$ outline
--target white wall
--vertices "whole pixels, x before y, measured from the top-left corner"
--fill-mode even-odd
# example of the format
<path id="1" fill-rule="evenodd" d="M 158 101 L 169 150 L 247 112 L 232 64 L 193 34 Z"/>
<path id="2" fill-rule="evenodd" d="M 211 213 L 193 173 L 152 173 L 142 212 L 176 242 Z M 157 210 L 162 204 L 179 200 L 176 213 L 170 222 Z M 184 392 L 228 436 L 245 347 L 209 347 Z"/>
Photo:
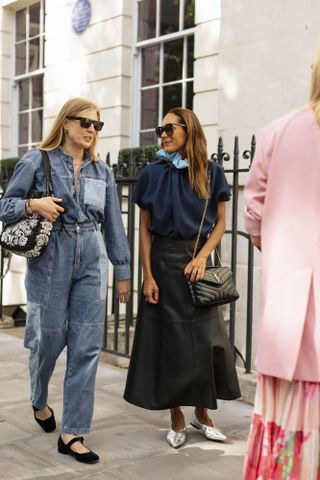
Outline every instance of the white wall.
<path id="1" fill-rule="evenodd" d="M 114 161 L 117 157 L 118 150 L 129 145 L 130 90 L 132 45 L 131 33 L 132 27 L 132 0 L 96 0 L 92 3 L 92 16 L 90 24 L 86 31 L 79 35 L 73 32 L 71 24 L 71 15 L 74 2 L 69 0 L 46 0 L 46 30 L 44 96 L 44 125 L 45 133 L 50 128 L 53 119 L 61 105 L 68 99 L 75 96 L 80 96 L 90 99 L 100 107 L 105 125 L 100 135 L 98 150 L 103 158 L 109 150 Z"/>
<path id="2" fill-rule="evenodd" d="M 11 11 L 4 8 L 0 8 L 0 158 L 5 158 L 11 155 L 11 136 L 12 126 L 11 103 L 11 81 L 13 70 L 11 55 L 12 53 L 12 35 L 11 31 L 12 25 L 12 15 Z"/>
<path id="3" fill-rule="evenodd" d="M 208 144 L 208 151 L 211 155 L 216 150 L 218 127 L 218 73 L 219 51 L 220 21 L 220 0 L 207 1 L 203 0 L 197 0 L 195 3 L 195 44 L 194 87 L 194 110 L 203 125 Z"/>
<path id="4" fill-rule="evenodd" d="M 223 134 L 227 146 L 231 145 L 231 139 L 238 134 L 243 148 L 248 145 L 252 134 L 259 134 L 262 126 L 303 104 L 308 100 L 311 66 L 317 43 L 320 39 L 320 9 L 317 0 L 221 0 L 221 24 L 219 78 L 220 89 L 219 98 L 219 133 Z"/>

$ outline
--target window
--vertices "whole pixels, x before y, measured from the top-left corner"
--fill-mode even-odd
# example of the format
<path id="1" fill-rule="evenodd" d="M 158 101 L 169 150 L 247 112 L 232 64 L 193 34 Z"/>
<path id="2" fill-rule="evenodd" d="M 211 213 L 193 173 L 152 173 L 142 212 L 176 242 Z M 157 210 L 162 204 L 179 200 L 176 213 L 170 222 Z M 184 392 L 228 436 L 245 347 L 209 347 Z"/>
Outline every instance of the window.
<path id="1" fill-rule="evenodd" d="M 15 73 L 14 82 L 17 87 L 18 97 L 18 155 L 21 156 L 30 148 L 41 141 L 42 137 L 43 111 L 43 62 L 44 40 L 44 3 L 41 1 L 15 12 Z"/>
<path id="2" fill-rule="evenodd" d="M 156 144 L 157 140 L 154 133 L 154 127 L 161 123 L 162 117 L 169 109 L 180 106 L 192 109 L 193 105 L 193 74 L 194 52 L 194 0 L 139 0 L 138 5 L 138 47 L 141 69 L 140 102 L 140 145 Z"/>

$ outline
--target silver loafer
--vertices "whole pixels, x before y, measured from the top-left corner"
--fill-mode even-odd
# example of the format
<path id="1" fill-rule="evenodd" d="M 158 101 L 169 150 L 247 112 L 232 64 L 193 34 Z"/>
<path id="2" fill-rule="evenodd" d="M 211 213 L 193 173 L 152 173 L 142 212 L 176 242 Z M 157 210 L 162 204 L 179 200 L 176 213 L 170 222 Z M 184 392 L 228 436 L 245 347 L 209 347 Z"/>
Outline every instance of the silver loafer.
<path id="1" fill-rule="evenodd" d="M 183 445 L 186 441 L 186 428 L 185 428 L 181 431 L 177 432 L 170 428 L 167 434 L 166 439 L 170 446 L 174 447 L 172 448 L 177 448 Z"/>
<path id="2" fill-rule="evenodd" d="M 227 438 L 217 427 L 213 426 L 213 427 L 200 423 L 196 417 L 195 415 L 190 423 L 193 427 L 201 431 L 205 437 L 209 440 L 223 442 L 227 440 Z"/>

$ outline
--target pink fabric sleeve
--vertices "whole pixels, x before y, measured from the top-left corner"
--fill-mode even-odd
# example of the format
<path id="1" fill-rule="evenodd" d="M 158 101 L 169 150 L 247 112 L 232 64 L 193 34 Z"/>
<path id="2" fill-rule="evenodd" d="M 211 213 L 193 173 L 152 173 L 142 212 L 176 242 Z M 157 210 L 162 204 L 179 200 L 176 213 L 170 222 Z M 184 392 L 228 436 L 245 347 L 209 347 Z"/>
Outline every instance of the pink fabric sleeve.
<path id="1" fill-rule="evenodd" d="M 249 174 L 249 177 L 244 190 L 245 208 L 244 218 L 245 220 L 245 228 L 250 235 L 255 236 L 261 236 L 261 223 L 267 185 L 267 157 L 265 145 L 265 131 L 263 130 L 259 141 L 256 150 Z"/>

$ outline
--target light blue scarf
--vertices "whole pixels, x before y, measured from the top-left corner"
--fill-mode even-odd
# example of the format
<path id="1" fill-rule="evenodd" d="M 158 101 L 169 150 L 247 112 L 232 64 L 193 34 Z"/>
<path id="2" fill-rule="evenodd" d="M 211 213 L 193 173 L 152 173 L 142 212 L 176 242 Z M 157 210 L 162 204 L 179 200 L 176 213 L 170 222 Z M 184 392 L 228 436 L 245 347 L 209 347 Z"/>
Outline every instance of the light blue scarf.
<path id="1" fill-rule="evenodd" d="M 187 159 L 183 159 L 179 153 L 178 152 L 168 153 L 163 149 L 162 149 L 157 152 L 156 151 L 156 156 L 160 159 L 165 160 L 171 162 L 178 169 L 188 168 L 188 161 Z"/>

